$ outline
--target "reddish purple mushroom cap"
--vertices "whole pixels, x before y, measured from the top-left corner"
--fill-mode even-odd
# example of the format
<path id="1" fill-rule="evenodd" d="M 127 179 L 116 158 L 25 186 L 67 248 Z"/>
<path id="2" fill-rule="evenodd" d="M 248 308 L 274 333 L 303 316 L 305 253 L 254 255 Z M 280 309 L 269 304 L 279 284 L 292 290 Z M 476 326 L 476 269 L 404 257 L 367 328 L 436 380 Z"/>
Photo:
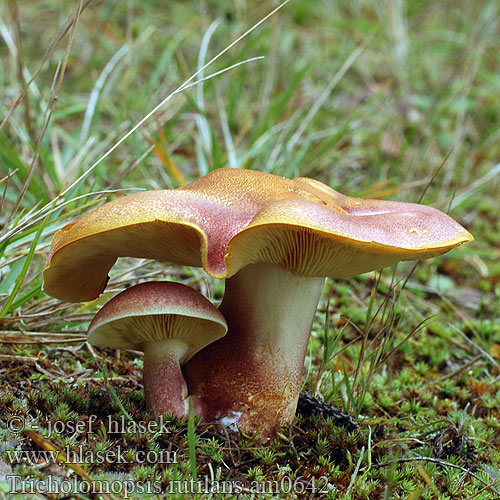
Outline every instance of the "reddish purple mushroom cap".
<path id="1" fill-rule="evenodd" d="M 197 352 L 210 343 L 225 335 L 227 328 L 225 319 L 215 306 L 195 290 L 183 284 L 171 282 L 147 282 L 128 288 L 111 299 L 95 316 L 88 329 L 88 343 L 99 346 L 143 351 L 146 343 L 170 340 L 185 344 L 185 352 L 179 360 L 182 365 Z"/>
<path id="2" fill-rule="evenodd" d="M 148 408 L 155 416 L 169 411 L 180 417 L 186 417 L 188 413 L 188 395 L 187 388 L 180 366 L 185 363 L 200 350 L 226 334 L 227 324 L 221 313 L 204 297 L 193 289 L 183 284 L 168 282 L 150 282 L 134 286 L 120 293 L 108 302 L 96 315 L 90 325 L 88 332 L 88 342 L 97 346 L 144 351 L 144 389 Z"/>

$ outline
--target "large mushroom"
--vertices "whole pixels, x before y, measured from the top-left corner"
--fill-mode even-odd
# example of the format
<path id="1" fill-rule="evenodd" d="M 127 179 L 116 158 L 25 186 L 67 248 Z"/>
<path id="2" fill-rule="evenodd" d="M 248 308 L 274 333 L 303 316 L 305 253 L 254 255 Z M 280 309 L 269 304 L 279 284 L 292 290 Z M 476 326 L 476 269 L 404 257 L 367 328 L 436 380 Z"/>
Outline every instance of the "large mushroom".
<path id="1" fill-rule="evenodd" d="M 101 308 L 90 324 L 88 331 L 88 342 L 97 346 L 144 351 L 143 374 L 144 390 L 148 409 L 156 417 L 168 411 L 181 418 L 187 417 L 189 408 L 189 396 L 180 366 L 186 362 L 197 352 L 226 333 L 227 325 L 221 313 L 204 297 L 193 289 L 183 284 L 170 282 L 148 282 L 131 287 L 118 294 Z"/>
<path id="2" fill-rule="evenodd" d="M 226 279 L 226 289 L 221 309 L 229 328 L 228 335 L 200 351 L 184 368 L 190 393 L 199 396 L 201 415 L 208 421 L 231 414 L 243 430 L 259 430 L 269 435 L 293 418 L 299 393 L 303 362 L 313 319 L 325 277 L 346 278 L 406 260 L 424 259 L 442 254 L 474 238 L 463 227 L 439 210 L 418 204 L 353 198 L 341 194 L 322 183 L 308 178 L 288 179 L 251 170 L 219 169 L 179 189 L 145 192 L 122 197 L 97 208 L 56 233 L 44 273 L 46 292 L 63 300 L 78 301 L 95 299 L 105 287 L 109 270 L 120 256 L 151 258 L 184 265 L 201 266 L 212 276 Z"/>

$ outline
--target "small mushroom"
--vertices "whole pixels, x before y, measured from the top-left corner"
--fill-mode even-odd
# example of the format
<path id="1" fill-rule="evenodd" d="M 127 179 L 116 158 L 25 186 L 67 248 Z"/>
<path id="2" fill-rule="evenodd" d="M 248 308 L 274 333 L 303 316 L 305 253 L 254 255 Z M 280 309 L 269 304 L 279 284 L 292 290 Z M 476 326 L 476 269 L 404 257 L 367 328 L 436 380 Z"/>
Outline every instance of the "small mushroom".
<path id="1" fill-rule="evenodd" d="M 182 284 L 170 282 L 148 282 L 131 287 L 120 293 L 103 306 L 91 322 L 88 331 L 88 343 L 98 346 L 144 351 L 144 366 L 143 370 L 144 390 L 148 409 L 156 417 L 168 411 L 181 418 L 188 416 L 189 404 L 187 387 L 180 366 L 189 360 L 194 354 L 207 345 L 225 335 L 228 326 L 221 313 L 204 297 L 192 288 Z"/>
<path id="2" fill-rule="evenodd" d="M 346 196 L 315 180 L 306 178 L 288 179 L 274 175 L 243 169 L 219 169 L 179 189 L 144 192 L 119 198 L 92 211 L 56 233 L 44 273 L 45 289 L 51 295 L 69 301 L 92 300 L 106 287 L 108 272 L 119 256 L 150 258 L 184 265 L 201 266 L 213 277 L 226 279 L 226 291 L 220 308 L 228 324 L 228 334 L 199 352 L 183 369 L 190 392 L 199 398 L 201 415 L 207 420 L 225 417 L 238 418 L 237 425 L 244 430 L 259 430 L 270 436 L 293 418 L 300 388 L 304 358 L 312 324 L 325 277 L 346 278 L 391 265 L 399 261 L 425 259 L 439 255 L 473 239 L 472 235 L 450 217 L 434 208 L 412 203 L 360 199 Z M 79 287 L 71 285 L 77 279 Z"/>

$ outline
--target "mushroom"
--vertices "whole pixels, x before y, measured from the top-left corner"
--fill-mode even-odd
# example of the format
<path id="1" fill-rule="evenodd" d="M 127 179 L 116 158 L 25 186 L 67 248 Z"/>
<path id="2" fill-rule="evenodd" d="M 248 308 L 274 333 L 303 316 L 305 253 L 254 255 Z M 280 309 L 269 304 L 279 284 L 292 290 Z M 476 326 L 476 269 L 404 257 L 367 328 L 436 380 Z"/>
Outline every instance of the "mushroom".
<path id="1" fill-rule="evenodd" d="M 46 292 L 61 299 L 71 301 L 92 300 L 105 288 L 108 272 L 119 256 L 146 257 L 182 265 L 201 266 L 213 277 L 226 279 L 226 291 L 220 308 L 228 324 L 228 334 L 201 351 L 183 367 L 189 390 L 199 398 L 201 414 L 207 421 L 226 416 L 235 418 L 241 430 L 259 430 L 270 436 L 293 418 L 299 393 L 304 358 L 313 319 L 325 277 L 346 278 L 394 264 L 398 261 L 424 259 L 439 255 L 473 239 L 472 235 L 450 217 L 436 209 L 418 204 L 347 197 L 316 180 L 305 178 L 289 179 L 256 171 L 237 169 L 218 169 L 184 187 L 173 190 L 150 191 L 121 197 L 92 211 L 56 233 L 44 273 Z"/>
<path id="2" fill-rule="evenodd" d="M 204 297 L 193 289 L 183 284 L 170 282 L 148 282 L 131 287 L 118 294 L 101 308 L 90 324 L 88 331 L 88 343 L 98 346 L 144 351 L 143 379 L 147 408 L 156 417 L 168 411 L 182 418 L 188 416 L 189 404 L 187 388 L 180 366 L 189 360 L 194 354 L 207 345 L 225 335 L 228 326 L 221 313 Z"/>

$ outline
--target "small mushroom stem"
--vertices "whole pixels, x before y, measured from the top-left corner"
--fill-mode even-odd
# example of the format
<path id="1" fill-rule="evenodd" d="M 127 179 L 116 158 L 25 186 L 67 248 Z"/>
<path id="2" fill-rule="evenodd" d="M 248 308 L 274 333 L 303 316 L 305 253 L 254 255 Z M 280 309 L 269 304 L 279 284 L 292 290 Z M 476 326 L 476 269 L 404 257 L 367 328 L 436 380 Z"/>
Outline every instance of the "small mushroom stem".
<path id="1" fill-rule="evenodd" d="M 187 386 L 182 373 L 179 361 L 187 350 L 187 346 L 183 341 L 169 339 L 144 343 L 144 360 L 143 377 L 144 389 L 148 411 L 155 417 L 159 416 L 168 411 L 181 418 L 185 418 L 188 414 L 189 406 L 187 395 Z"/>
<path id="2" fill-rule="evenodd" d="M 226 281 L 226 291 L 220 309 L 226 320 L 229 328 L 226 336 L 211 344 L 197 354 L 183 367 L 190 392 L 199 398 L 205 420 L 213 420 L 228 416 L 237 419 L 236 423 L 241 430 L 250 431 L 260 430 L 263 436 L 275 434 L 283 424 L 291 422 L 294 416 L 301 385 L 303 365 L 313 320 L 325 278 L 308 278 L 296 276 L 277 266 L 270 264 L 250 264 Z"/>

